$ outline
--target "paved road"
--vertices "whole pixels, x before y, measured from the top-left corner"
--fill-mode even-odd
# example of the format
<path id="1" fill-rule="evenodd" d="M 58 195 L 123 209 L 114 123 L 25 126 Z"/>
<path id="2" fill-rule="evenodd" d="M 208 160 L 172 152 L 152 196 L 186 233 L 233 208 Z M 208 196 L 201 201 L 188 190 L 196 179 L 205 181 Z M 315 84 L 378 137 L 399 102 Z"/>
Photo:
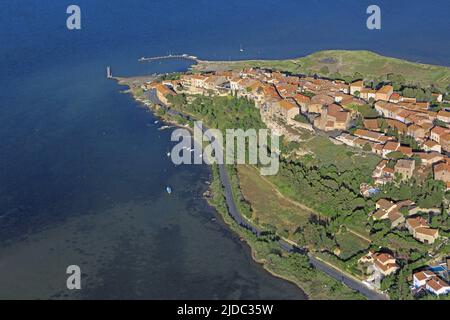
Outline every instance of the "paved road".
<path id="1" fill-rule="evenodd" d="M 335 279 L 346 285 L 350 288 L 357 291 L 370 300 L 387 300 L 386 296 L 381 294 L 376 291 L 369 288 L 361 282 L 347 275 L 327 264 L 308 254 L 311 265 Z M 237 224 L 259 236 L 261 234 L 261 230 L 252 225 L 242 216 L 237 208 L 232 192 L 231 183 L 226 168 L 224 164 L 218 164 L 220 180 L 224 189 L 224 194 L 229 214 Z M 280 247 L 284 250 L 291 253 L 307 254 L 307 251 L 281 239 L 279 242 Z M 149 93 L 149 98 L 155 103 L 163 104 L 157 99 L 155 92 Z M 204 133 L 208 129 L 204 127 L 202 129 Z M 220 154 L 216 154 L 217 157 L 223 159 Z M 213 137 L 208 136 L 209 140 Z"/>
<path id="2" fill-rule="evenodd" d="M 369 288 L 361 282 L 350 277 L 338 270 L 310 255 L 308 255 L 311 263 L 314 267 L 346 285 L 352 289 L 357 291 L 370 300 L 386 300 L 387 297 Z M 232 192 L 231 183 L 224 164 L 219 164 L 219 173 L 221 182 L 224 188 L 225 197 L 230 216 L 240 225 L 251 231 L 255 234 L 259 235 L 261 231 L 249 224 L 241 214 L 237 208 Z M 306 251 L 283 240 L 279 240 L 279 245 L 284 250 L 293 253 L 306 254 Z"/>
<path id="3" fill-rule="evenodd" d="M 309 254 L 310 263 L 317 269 L 323 272 L 337 280 L 341 282 L 350 288 L 357 291 L 368 299 L 371 300 L 388 300 L 387 296 L 381 294 L 376 291 L 369 288 L 363 283 L 348 276 L 344 274 L 340 271 L 321 261 Z"/>

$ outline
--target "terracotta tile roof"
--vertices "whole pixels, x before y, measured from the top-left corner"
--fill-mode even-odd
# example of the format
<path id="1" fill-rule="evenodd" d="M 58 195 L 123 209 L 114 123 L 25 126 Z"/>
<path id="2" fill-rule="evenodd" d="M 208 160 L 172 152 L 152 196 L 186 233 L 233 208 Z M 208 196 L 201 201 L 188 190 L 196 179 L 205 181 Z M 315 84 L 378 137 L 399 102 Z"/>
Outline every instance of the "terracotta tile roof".
<path id="1" fill-rule="evenodd" d="M 449 131 L 449 129 L 443 127 L 437 126 L 436 126 L 430 131 L 434 134 L 438 134 L 437 135 L 441 136 L 448 133 Z"/>
<path id="2" fill-rule="evenodd" d="M 394 94 L 391 94 L 390 99 L 391 100 L 399 101 L 401 97 L 400 94 L 396 93 L 392 93 Z"/>
<path id="3" fill-rule="evenodd" d="M 436 276 L 433 272 L 429 271 L 421 271 L 414 273 L 414 275 L 413 275 L 418 281 L 422 281 Z"/>
<path id="4" fill-rule="evenodd" d="M 407 224 L 411 226 L 414 229 L 416 229 L 420 227 L 428 227 L 428 222 L 423 218 L 419 216 L 418 217 L 410 218 L 409 218 L 406 220 Z"/>
<path id="5" fill-rule="evenodd" d="M 438 233 L 438 231 L 439 230 L 430 228 L 424 227 L 419 227 L 415 229 L 415 232 L 418 234 L 429 235 L 427 236 L 437 237 Z"/>
<path id="6" fill-rule="evenodd" d="M 405 132 L 407 129 L 407 125 L 402 122 L 398 120 L 392 119 L 387 119 L 387 123 L 389 127 L 395 128 L 399 131 L 401 132 Z"/>
<path id="7" fill-rule="evenodd" d="M 435 291 L 439 291 L 443 289 L 444 288 L 449 287 L 449 284 L 448 284 L 444 281 L 441 279 L 437 277 L 432 277 L 427 283 L 427 285 L 433 289 Z"/>
<path id="8" fill-rule="evenodd" d="M 283 100 L 279 102 L 280 107 L 281 107 L 286 110 L 290 110 L 295 108 L 299 108 L 297 106 L 290 102 L 286 100 Z"/>
<path id="9" fill-rule="evenodd" d="M 391 254 L 387 253 L 377 253 L 375 254 L 374 255 L 374 259 L 384 264 L 390 260 L 395 260 L 395 259 Z"/>
<path id="10" fill-rule="evenodd" d="M 445 162 L 437 164 L 434 166 L 434 170 L 435 174 L 437 172 L 445 171 L 450 172 L 450 164 L 448 162 Z"/>
<path id="11" fill-rule="evenodd" d="M 381 142 L 385 142 L 390 139 L 389 138 L 378 132 L 376 132 L 368 130 L 361 129 L 357 129 L 356 131 L 355 129 L 354 135 L 367 138 L 370 139 L 376 140 Z"/>
<path id="12" fill-rule="evenodd" d="M 397 142 L 390 141 L 388 142 L 384 145 L 384 149 L 390 151 L 394 151 L 398 150 L 398 149 L 400 146 L 401 145 Z"/>
<path id="13" fill-rule="evenodd" d="M 336 120 L 336 122 L 347 122 L 349 118 L 350 114 L 350 113 L 346 111 L 340 106 L 335 104 L 332 104 L 328 106 L 328 115 L 334 117 Z"/>
<path id="14" fill-rule="evenodd" d="M 450 112 L 444 110 L 440 110 L 438 113 L 438 116 L 443 117 L 445 117 L 450 118 Z"/>
<path id="15" fill-rule="evenodd" d="M 384 86 L 377 91 L 378 93 L 382 93 L 386 94 L 393 90 L 393 87 L 389 85 L 386 85 Z"/>
<path id="16" fill-rule="evenodd" d="M 176 95 L 176 93 L 174 92 L 166 86 L 162 84 L 157 84 L 155 87 L 156 90 L 160 92 L 163 96 L 172 95 Z"/>
<path id="17" fill-rule="evenodd" d="M 427 140 L 424 144 L 424 146 L 427 146 L 428 148 L 432 148 L 440 144 L 438 144 L 438 143 L 432 140 Z"/>
<path id="18" fill-rule="evenodd" d="M 378 119 L 365 119 L 364 122 L 364 127 L 370 130 L 375 130 L 379 129 L 378 123 Z"/>
<path id="19" fill-rule="evenodd" d="M 319 104 L 328 105 L 333 103 L 334 101 L 335 100 L 331 97 L 327 95 L 321 94 L 317 95 L 316 95 L 311 98 L 311 103 L 314 104 Z"/>
<path id="20" fill-rule="evenodd" d="M 398 160 L 395 166 L 396 168 L 411 169 L 414 167 L 415 163 L 415 161 L 413 160 L 399 159 L 401 160 Z"/>
<path id="21" fill-rule="evenodd" d="M 375 144 L 373 147 L 373 149 L 377 151 L 381 151 L 383 148 L 384 147 L 383 144 Z"/>
<path id="22" fill-rule="evenodd" d="M 384 209 L 380 209 L 376 211 L 375 212 L 373 215 L 374 218 L 379 220 L 383 218 L 383 216 L 387 215 L 386 214 L 386 211 L 382 210 Z"/>
<path id="23" fill-rule="evenodd" d="M 293 98 L 298 102 L 301 103 L 309 103 L 311 100 L 311 98 L 307 96 L 297 93 Z"/>
<path id="24" fill-rule="evenodd" d="M 352 87 L 363 87 L 364 85 L 364 83 L 361 79 L 360 81 L 356 81 L 352 83 L 351 84 Z"/>
<path id="25" fill-rule="evenodd" d="M 396 210 L 393 211 L 391 211 L 388 215 L 389 221 L 390 219 L 391 223 L 393 223 L 397 221 L 402 218 L 403 218 L 403 215 Z"/>
<path id="26" fill-rule="evenodd" d="M 385 173 L 391 174 L 393 175 L 395 171 L 394 168 L 385 167 L 383 170 Z"/>
<path id="27" fill-rule="evenodd" d="M 376 205 L 382 209 L 387 211 L 389 209 L 394 205 L 394 203 L 386 199 L 379 199 L 376 203 Z"/>
<path id="28" fill-rule="evenodd" d="M 400 146 L 397 151 L 398 151 L 404 154 L 405 155 L 410 156 L 414 155 L 413 154 L 412 148 L 404 146 Z"/>

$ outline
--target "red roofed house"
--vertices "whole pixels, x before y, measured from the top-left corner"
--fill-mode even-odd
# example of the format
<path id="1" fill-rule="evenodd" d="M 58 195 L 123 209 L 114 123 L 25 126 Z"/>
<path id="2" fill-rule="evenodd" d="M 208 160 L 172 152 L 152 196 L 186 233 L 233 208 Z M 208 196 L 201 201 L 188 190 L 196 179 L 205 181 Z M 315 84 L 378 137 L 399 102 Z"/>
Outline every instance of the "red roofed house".
<path id="1" fill-rule="evenodd" d="M 311 100 L 309 97 L 298 93 L 293 97 L 296 102 L 301 108 L 302 112 L 307 112 L 308 110 L 308 105 L 310 104 Z"/>
<path id="2" fill-rule="evenodd" d="M 438 277 L 433 277 L 427 282 L 426 287 L 427 290 L 436 295 L 442 295 L 450 293 L 450 285 L 446 282 Z"/>
<path id="3" fill-rule="evenodd" d="M 375 105 L 375 110 L 386 118 L 396 119 L 397 118 L 397 114 L 401 112 L 403 109 L 397 105 L 392 103 L 389 103 L 385 101 L 378 101 Z"/>
<path id="4" fill-rule="evenodd" d="M 413 236 L 413 237 L 422 242 L 428 244 L 432 244 L 438 238 L 439 234 L 438 230 L 430 228 L 428 223 L 423 217 L 417 216 L 419 217 L 410 218 L 406 219 L 406 226 L 408 230 Z"/>
<path id="5" fill-rule="evenodd" d="M 165 85 L 159 83 L 155 85 L 154 88 L 156 90 L 156 94 L 159 100 L 163 103 L 167 105 L 169 103 L 168 98 L 170 96 L 176 96 L 176 93 Z"/>
<path id="6" fill-rule="evenodd" d="M 387 276 L 396 272 L 399 268 L 399 267 L 396 263 L 396 259 L 391 255 L 387 253 L 375 253 L 374 256 L 374 269 L 379 272 L 385 276 Z"/>
<path id="7" fill-rule="evenodd" d="M 424 142 L 422 146 L 423 149 L 428 152 L 435 151 L 441 153 L 442 151 L 442 149 L 440 145 L 436 142 L 432 140 L 428 140 Z"/>
<path id="8" fill-rule="evenodd" d="M 308 112 L 311 113 L 321 113 L 324 107 L 333 103 L 334 103 L 334 98 L 327 95 L 321 94 L 312 97 L 310 103 L 308 107 Z"/>
<path id="9" fill-rule="evenodd" d="M 446 294 L 450 293 L 450 285 L 446 282 L 440 278 L 434 273 L 431 271 L 426 270 L 424 271 L 416 272 L 413 276 L 413 285 L 416 289 L 423 287 L 428 291 L 436 295 Z"/>
<path id="10" fill-rule="evenodd" d="M 400 102 L 401 97 L 400 94 L 396 93 L 394 93 L 390 96 L 389 101 L 389 102 L 396 103 Z"/>
<path id="11" fill-rule="evenodd" d="M 376 210 L 371 217 L 375 220 L 382 220 L 389 219 L 391 222 L 391 226 L 393 229 L 405 221 L 404 217 L 400 212 L 399 214 L 399 209 L 398 205 L 386 199 L 381 199 L 376 202 Z"/>
<path id="12" fill-rule="evenodd" d="M 350 93 L 351 95 L 355 95 L 355 92 L 361 92 L 364 88 L 364 84 L 362 80 L 360 81 L 356 81 L 350 84 Z"/>
<path id="13" fill-rule="evenodd" d="M 400 147 L 400 143 L 391 141 L 388 141 L 384 146 L 382 152 L 383 157 L 386 158 L 389 153 L 397 151 Z"/>
<path id="14" fill-rule="evenodd" d="M 364 127 L 369 130 L 376 131 L 380 131 L 380 128 L 378 123 L 378 119 L 364 119 Z"/>
<path id="15" fill-rule="evenodd" d="M 365 100 L 369 101 L 371 98 L 375 100 L 376 98 L 376 90 L 368 89 L 369 88 L 365 88 L 360 91 L 360 98 L 361 98 Z"/>
<path id="16" fill-rule="evenodd" d="M 430 166 L 435 164 L 436 163 L 440 162 L 444 159 L 444 155 L 441 154 L 441 153 L 434 151 L 432 152 L 419 152 L 415 153 L 421 160 L 421 164 L 426 166 Z"/>
<path id="17" fill-rule="evenodd" d="M 383 276 L 387 276 L 396 272 L 400 268 L 396 263 L 396 259 L 392 255 L 388 253 L 374 253 L 371 251 L 369 251 L 368 254 L 360 258 L 358 261 L 359 264 L 364 264 L 368 265 L 367 269 L 367 273 L 373 273 L 374 271 L 380 275 L 379 280 L 383 279 Z"/>
<path id="18" fill-rule="evenodd" d="M 376 92 L 376 100 L 389 101 L 390 96 L 393 94 L 393 87 L 389 85 L 385 85 Z"/>
<path id="19" fill-rule="evenodd" d="M 298 107 L 293 103 L 290 102 L 286 100 L 280 100 L 276 105 L 280 114 L 287 119 L 291 119 L 293 118 L 300 113 L 300 111 Z"/>
<path id="20" fill-rule="evenodd" d="M 442 162 L 444 163 L 441 163 L 434 165 L 433 169 L 434 175 L 434 179 L 442 181 L 448 185 L 449 183 L 450 185 L 450 164 L 446 162 Z"/>
<path id="21" fill-rule="evenodd" d="M 426 285 L 427 281 L 436 276 L 433 272 L 427 270 L 423 271 L 417 272 L 413 274 L 413 283 L 414 287 L 418 288 Z"/>
<path id="22" fill-rule="evenodd" d="M 448 123 L 450 123 L 450 112 L 444 110 L 440 110 L 438 113 L 437 118 L 438 120 Z"/>
<path id="23" fill-rule="evenodd" d="M 411 124 L 407 129 L 407 135 L 411 136 L 412 137 L 416 140 L 423 140 L 425 137 L 425 130 L 420 126 L 415 124 Z"/>
<path id="24" fill-rule="evenodd" d="M 450 132 L 449 129 L 443 127 L 437 126 L 436 126 L 431 130 L 431 134 L 430 138 L 438 143 L 440 143 L 440 141 L 441 137 Z"/>
<path id="25" fill-rule="evenodd" d="M 340 130 L 347 130 L 350 126 L 350 122 L 351 118 L 349 112 L 344 110 L 340 105 L 332 104 L 327 107 L 323 108 L 321 115 L 314 120 L 314 125 L 318 128 L 325 131 Z"/>
<path id="26" fill-rule="evenodd" d="M 407 180 L 412 178 L 415 167 L 415 160 L 411 160 L 402 159 L 398 160 L 394 168 L 395 173 L 400 175 L 402 179 L 403 180 Z"/>

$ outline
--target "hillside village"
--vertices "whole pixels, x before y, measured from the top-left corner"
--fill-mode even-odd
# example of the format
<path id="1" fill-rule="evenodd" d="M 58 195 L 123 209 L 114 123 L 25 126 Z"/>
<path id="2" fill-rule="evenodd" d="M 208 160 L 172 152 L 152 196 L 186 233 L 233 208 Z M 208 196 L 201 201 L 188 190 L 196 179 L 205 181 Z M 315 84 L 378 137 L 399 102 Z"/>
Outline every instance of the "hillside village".
<path id="1" fill-rule="evenodd" d="M 432 109 L 430 103 L 403 96 L 387 83 L 375 90 L 365 86 L 363 79 L 348 84 L 343 81 L 304 76 L 294 76 L 263 69 L 250 68 L 239 71 L 219 71 L 200 74 L 184 74 L 175 80 L 166 80 L 142 84 L 143 91 L 153 90 L 163 104 L 170 105 L 170 100 L 177 95 L 195 95 L 224 96 L 233 95 L 251 100 L 260 111 L 263 122 L 271 129 L 281 135 L 286 134 L 286 127 L 294 126 L 325 135 L 334 143 L 360 149 L 364 152 L 372 153 L 380 157 L 380 161 L 372 173 L 373 183 L 361 185 L 361 193 L 365 198 L 377 194 L 382 186 L 390 182 L 405 181 L 414 178 L 419 180 L 429 174 L 446 185 L 446 189 L 450 191 L 450 128 L 450 112 L 444 108 Z M 402 228 L 408 231 L 411 237 L 426 245 L 430 245 L 442 237 L 437 229 L 430 226 L 430 222 L 421 213 L 439 214 L 442 208 L 421 208 L 410 199 L 396 202 L 389 199 L 379 199 L 376 203 L 376 209 L 367 218 L 376 221 L 388 221 L 392 228 Z M 424 266 L 414 271 L 410 288 L 414 295 L 429 293 L 436 295 L 450 294 L 449 275 L 450 259 L 443 257 L 432 265 Z M 378 287 L 381 280 L 400 269 L 395 257 L 387 252 L 369 252 L 357 261 L 365 270 L 368 284 Z M 441 104 L 446 103 L 441 93 L 433 93 L 433 101 Z"/>

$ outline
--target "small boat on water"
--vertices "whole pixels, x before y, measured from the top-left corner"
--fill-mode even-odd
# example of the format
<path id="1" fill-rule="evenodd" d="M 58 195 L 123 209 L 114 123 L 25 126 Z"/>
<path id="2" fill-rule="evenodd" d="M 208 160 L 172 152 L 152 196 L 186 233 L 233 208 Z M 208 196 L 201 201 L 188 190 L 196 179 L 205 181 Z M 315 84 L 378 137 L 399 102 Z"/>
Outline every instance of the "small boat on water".
<path id="1" fill-rule="evenodd" d="M 169 195 L 172 193 L 172 188 L 169 186 L 168 187 L 167 185 L 166 190 Z"/>
<path id="2" fill-rule="evenodd" d="M 171 155 L 171 153 L 169 152 L 167 152 L 167 157 L 170 157 Z"/>
<path id="3" fill-rule="evenodd" d="M 154 120 L 154 124 L 158 124 L 159 122 L 157 119 L 155 122 Z"/>

